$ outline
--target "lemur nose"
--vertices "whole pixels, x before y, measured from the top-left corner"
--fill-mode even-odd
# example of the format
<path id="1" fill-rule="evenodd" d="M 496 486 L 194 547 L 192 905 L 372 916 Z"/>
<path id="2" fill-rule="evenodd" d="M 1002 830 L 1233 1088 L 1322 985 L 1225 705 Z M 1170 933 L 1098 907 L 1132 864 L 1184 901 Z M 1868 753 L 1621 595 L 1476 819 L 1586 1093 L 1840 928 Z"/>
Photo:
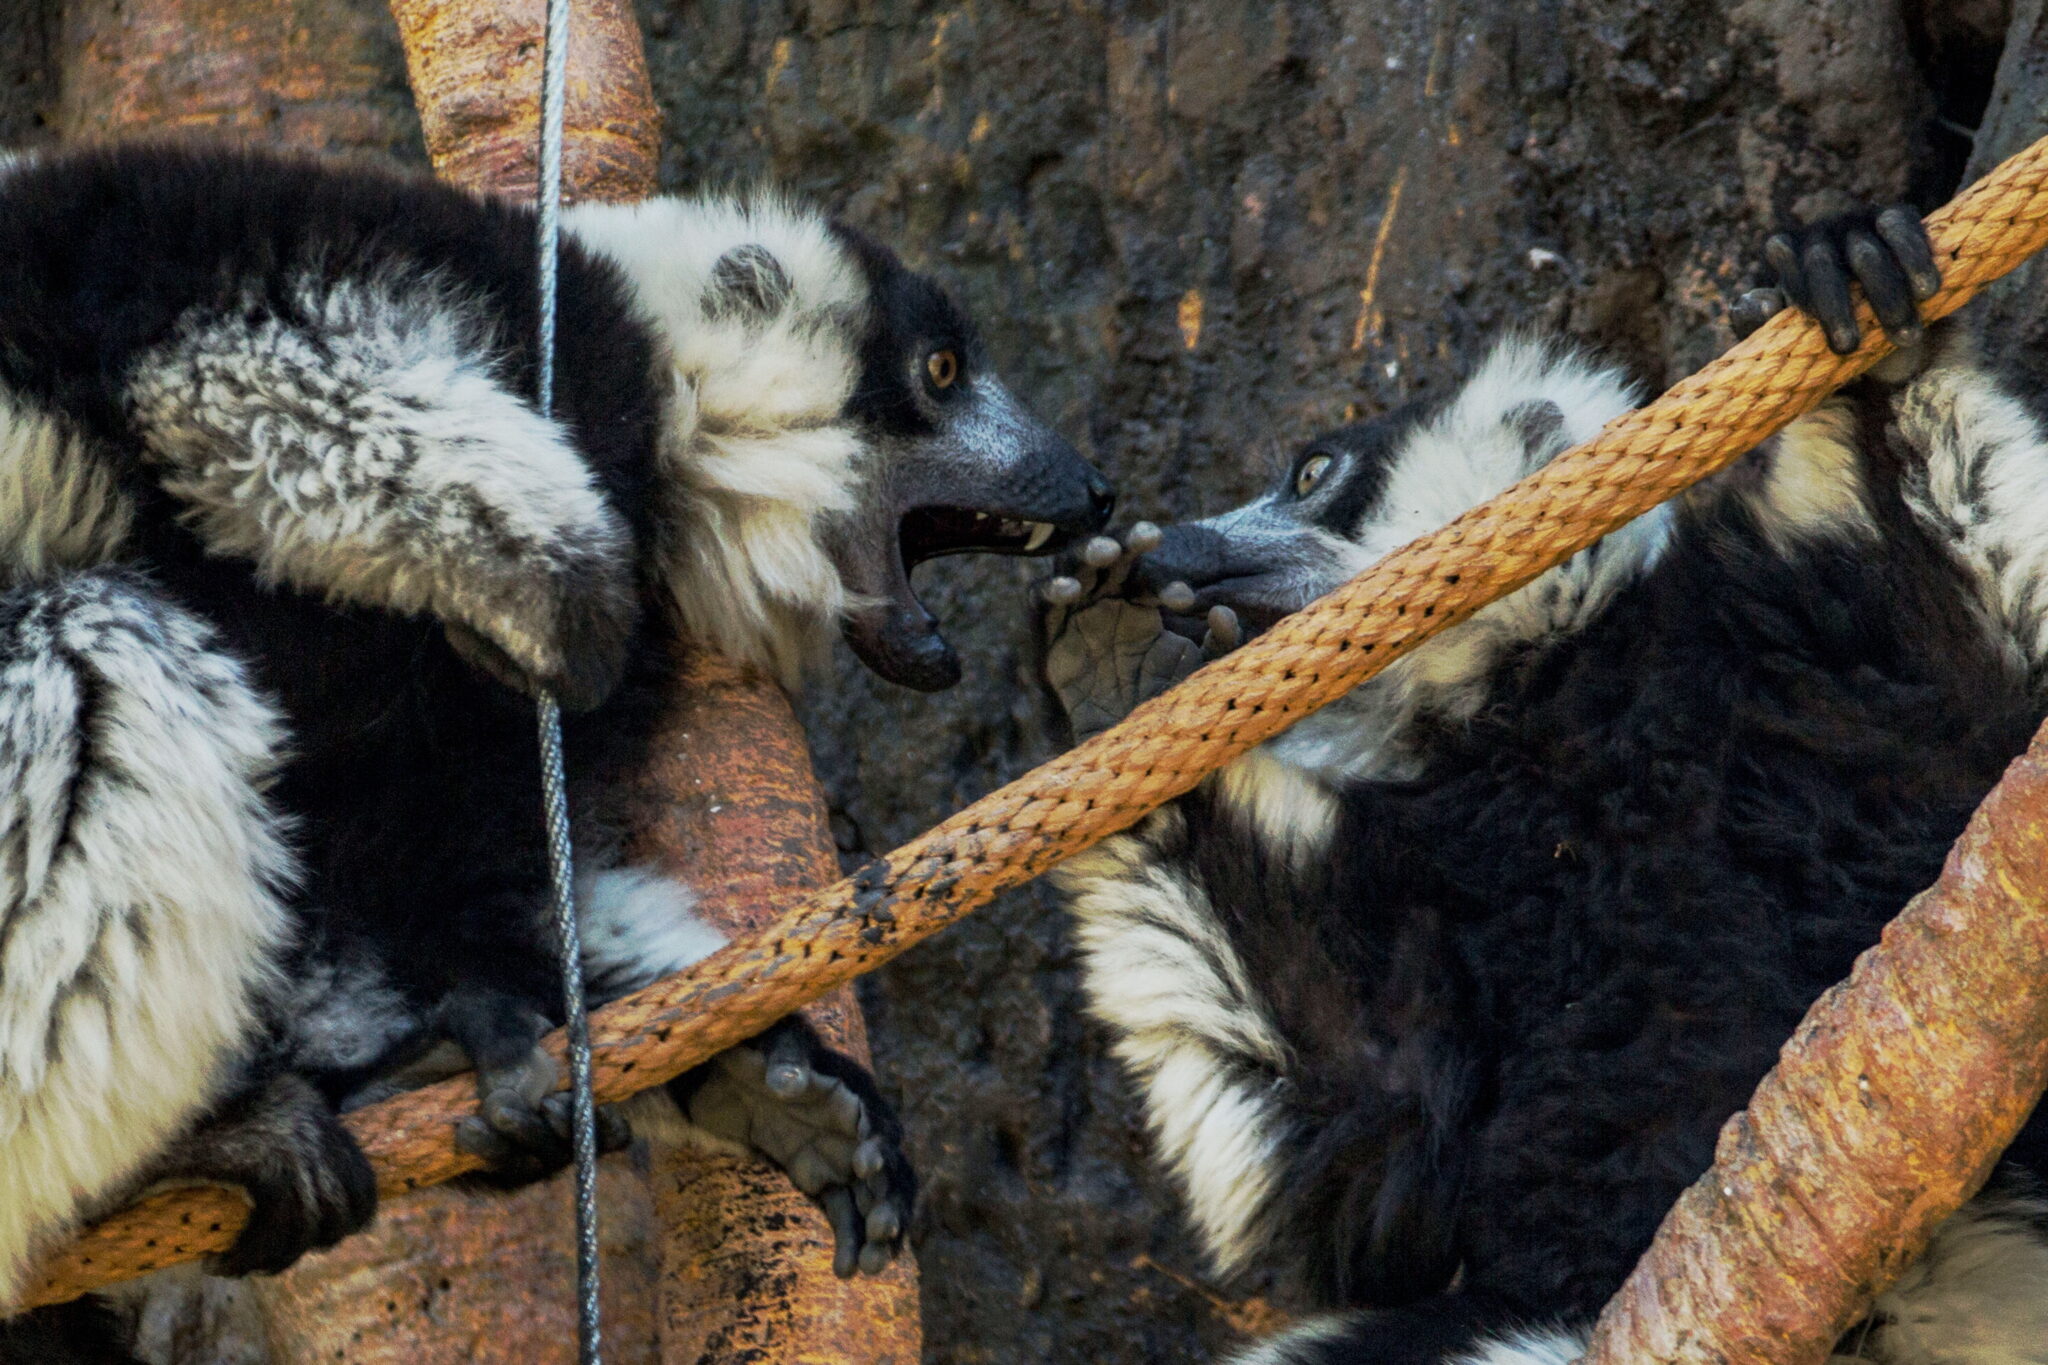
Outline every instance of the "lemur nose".
<path id="1" fill-rule="evenodd" d="M 1091 469 L 1088 484 L 1089 500 L 1098 526 L 1106 523 L 1114 508 L 1117 498 L 1117 491 L 1101 473 Z"/>

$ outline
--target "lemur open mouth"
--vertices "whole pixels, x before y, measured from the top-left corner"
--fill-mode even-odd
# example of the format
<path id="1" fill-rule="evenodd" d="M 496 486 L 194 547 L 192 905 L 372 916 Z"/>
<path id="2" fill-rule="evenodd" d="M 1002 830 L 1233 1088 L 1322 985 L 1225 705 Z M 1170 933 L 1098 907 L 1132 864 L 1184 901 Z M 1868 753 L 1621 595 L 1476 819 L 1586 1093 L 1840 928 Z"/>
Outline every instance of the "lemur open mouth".
<path id="1" fill-rule="evenodd" d="M 910 584 L 911 570 L 930 559 L 972 553 L 1019 556 L 1050 555 L 1097 529 L 1107 515 L 1111 495 L 1103 482 L 1100 492 L 1062 510 L 1054 521 L 946 503 L 916 506 L 900 514 L 896 519 L 894 553 L 882 561 L 866 560 L 867 569 L 852 584 L 874 600 L 874 605 L 851 614 L 846 625 L 849 641 L 866 664 L 891 681 L 923 691 L 943 690 L 959 680 L 960 661 Z"/>
<path id="2" fill-rule="evenodd" d="M 898 526 L 898 547 L 905 570 L 931 559 L 960 553 L 988 553 L 1026 556 L 1057 552 L 1074 537 L 1053 524 L 960 507 L 940 506 L 914 508 L 903 515 Z"/>

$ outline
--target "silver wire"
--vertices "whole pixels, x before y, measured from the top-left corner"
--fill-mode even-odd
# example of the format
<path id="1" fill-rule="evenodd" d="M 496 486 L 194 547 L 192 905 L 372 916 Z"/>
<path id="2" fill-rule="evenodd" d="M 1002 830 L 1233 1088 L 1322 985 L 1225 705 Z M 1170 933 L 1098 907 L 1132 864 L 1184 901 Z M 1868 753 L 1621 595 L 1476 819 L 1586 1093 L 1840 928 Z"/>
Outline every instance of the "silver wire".
<path id="1" fill-rule="evenodd" d="M 554 697 L 543 690 L 537 702 L 544 807 L 553 895 L 553 921 L 563 990 L 571 1079 L 577 1249 L 578 1340 L 580 1365 L 602 1365 L 597 1196 L 597 1144 L 590 1041 L 581 967 L 580 935 L 575 900 L 560 709 Z M 538 180 L 538 408 L 544 417 L 553 412 L 560 226 L 570 0 L 548 0 L 545 28 Z"/>

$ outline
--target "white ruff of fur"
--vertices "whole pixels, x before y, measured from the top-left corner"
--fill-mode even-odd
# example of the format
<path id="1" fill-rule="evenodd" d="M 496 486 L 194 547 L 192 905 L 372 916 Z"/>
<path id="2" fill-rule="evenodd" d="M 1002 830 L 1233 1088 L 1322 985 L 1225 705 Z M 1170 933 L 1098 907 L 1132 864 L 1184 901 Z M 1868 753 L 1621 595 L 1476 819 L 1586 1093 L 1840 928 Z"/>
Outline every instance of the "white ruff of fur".
<path id="1" fill-rule="evenodd" d="M 0 565 L 0 577 L 13 583 L 43 578 L 58 570 L 86 568 L 107 562 L 117 553 L 130 528 L 134 509 L 105 466 L 90 456 L 81 439 L 56 420 L 0 390 Z"/>
<path id="2" fill-rule="evenodd" d="M 1389 469 L 1383 494 L 1350 538 L 1328 537 L 1328 545 L 1344 579 L 1504 490 L 1569 447 L 1583 443 L 1636 403 L 1639 394 L 1621 376 L 1563 348 L 1513 336 L 1499 343 L 1449 405 L 1404 440 Z M 1272 743 L 1276 754 L 1327 774 L 1375 778 L 1412 776 L 1413 755 L 1403 738 L 1422 713 L 1454 722 L 1471 716 L 1484 701 L 1487 675 L 1510 647 L 1582 629 L 1655 563 L 1668 538 L 1670 513 L 1660 506 L 1412 652 Z M 1533 404 L 1554 404 L 1563 421 L 1547 439 L 1533 447 L 1515 418 Z"/>
<path id="3" fill-rule="evenodd" d="M 1583 1356 L 1586 1345 L 1585 1335 L 1560 1329 L 1520 1331 L 1504 1337 L 1496 1337 L 1456 1357 L 1452 1365 L 1573 1365 Z"/>
<path id="4" fill-rule="evenodd" d="M 564 617 L 584 595 L 611 598 L 630 591 L 628 535 L 560 428 L 498 382 L 492 339 L 453 293 L 417 276 L 331 284 L 303 281 L 293 303 L 312 323 L 266 316 L 194 314 L 175 338 L 139 361 L 128 380 L 131 415 L 170 492 L 182 500 L 211 551 L 252 560 L 266 577 L 342 601 L 436 616 L 471 627 L 538 676 L 556 672 Z"/>
<path id="5" fill-rule="evenodd" d="M 277 891 L 291 875 L 290 859 L 261 793 L 274 774 L 282 730 L 277 715 L 252 693 L 238 665 L 214 652 L 207 628 L 131 586 L 86 576 L 40 590 L 27 615 L 6 629 L 0 667 L 0 975 L 0 1303 L 12 1298 L 34 1246 L 63 1229 L 83 1205 L 123 1183 L 202 1107 L 252 1026 L 255 998 L 275 987 L 274 956 L 289 930 Z"/>
<path id="6" fill-rule="evenodd" d="M 1192 1222 L 1220 1273 L 1237 1270 L 1264 1244 L 1286 1120 L 1258 1075 L 1276 1079 L 1288 1070 L 1287 1046 L 1265 1013 L 1244 966 L 1201 889 L 1159 859 L 1157 840 L 1180 838 L 1180 815 L 1170 810 L 1152 816 L 1136 834 L 1121 835 L 1066 863 L 1053 877 L 1076 921 L 1090 1011 L 1115 1030 L 1114 1053 L 1141 1085 L 1148 1119 L 1161 1158 L 1183 1189 Z"/>
<path id="7" fill-rule="evenodd" d="M 1922 459 L 1907 471 L 1904 488 L 1907 505 L 1949 548 L 1971 579 L 1986 613 L 2017 658 L 2037 673 L 2048 661 L 2048 437 L 2022 405 L 1980 369 L 1966 362 L 1947 361 L 1931 366 L 1901 390 L 1895 402 L 1896 429 Z"/>
<path id="8" fill-rule="evenodd" d="M 841 415 L 855 383 L 867 295 L 863 275 L 820 216 L 765 194 L 743 200 L 662 198 L 631 205 L 585 205 L 572 210 L 566 222 L 581 243 L 621 266 L 643 310 L 670 347 L 674 378 L 663 454 L 671 503 L 662 522 L 674 538 L 660 549 L 686 632 L 725 654 L 767 667 L 789 685 L 820 655 L 850 601 L 819 534 L 823 518 L 852 511 L 862 477 L 862 442 Z M 761 261 L 762 307 L 739 307 L 717 286 L 717 266 L 735 251 Z"/>

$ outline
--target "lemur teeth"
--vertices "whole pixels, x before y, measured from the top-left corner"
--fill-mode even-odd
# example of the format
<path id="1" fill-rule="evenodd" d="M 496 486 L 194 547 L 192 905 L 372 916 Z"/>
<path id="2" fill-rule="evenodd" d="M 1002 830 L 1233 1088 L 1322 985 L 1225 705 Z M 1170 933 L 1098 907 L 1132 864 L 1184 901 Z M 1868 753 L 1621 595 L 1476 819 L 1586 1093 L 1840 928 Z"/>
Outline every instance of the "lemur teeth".
<path id="1" fill-rule="evenodd" d="M 1036 523 L 1024 548 L 1026 554 L 1036 553 L 1050 540 L 1056 528 L 1048 523 Z"/>

